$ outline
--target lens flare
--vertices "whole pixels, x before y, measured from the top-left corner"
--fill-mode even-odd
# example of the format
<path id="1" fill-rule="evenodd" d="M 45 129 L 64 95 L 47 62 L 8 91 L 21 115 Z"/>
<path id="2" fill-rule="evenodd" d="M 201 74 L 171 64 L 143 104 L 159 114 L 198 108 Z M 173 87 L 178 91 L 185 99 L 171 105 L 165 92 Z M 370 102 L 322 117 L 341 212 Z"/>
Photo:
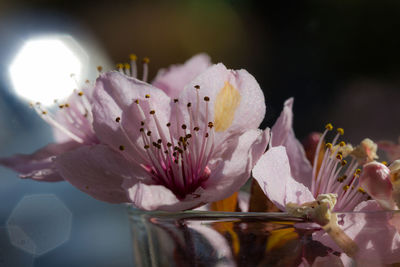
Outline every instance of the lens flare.
<path id="1" fill-rule="evenodd" d="M 73 40 L 72 38 L 49 37 L 37 39 L 28 40 L 18 53 L 10 66 L 9 70 L 12 83 L 16 94 L 27 101 L 40 102 L 46 106 L 52 105 L 55 99 L 62 99 L 68 96 L 80 80 L 82 72 L 82 62 L 78 54 L 71 49 L 69 40 Z M 72 78 L 70 74 L 74 74 Z"/>

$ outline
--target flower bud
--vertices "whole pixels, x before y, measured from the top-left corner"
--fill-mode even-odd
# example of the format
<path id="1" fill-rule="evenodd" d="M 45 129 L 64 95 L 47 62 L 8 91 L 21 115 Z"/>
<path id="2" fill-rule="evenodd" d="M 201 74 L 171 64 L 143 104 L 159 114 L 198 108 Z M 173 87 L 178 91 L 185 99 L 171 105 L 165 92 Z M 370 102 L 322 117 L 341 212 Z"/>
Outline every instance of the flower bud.
<path id="1" fill-rule="evenodd" d="M 379 203 L 381 207 L 385 209 L 392 210 L 396 208 L 395 204 L 392 197 L 393 187 L 391 182 L 390 169 L 382 163 L 375 162 L 371 162 L 364 165 L 363 170 L 360 177 L 360 184 L 363 189 L 374 199 Z"/>

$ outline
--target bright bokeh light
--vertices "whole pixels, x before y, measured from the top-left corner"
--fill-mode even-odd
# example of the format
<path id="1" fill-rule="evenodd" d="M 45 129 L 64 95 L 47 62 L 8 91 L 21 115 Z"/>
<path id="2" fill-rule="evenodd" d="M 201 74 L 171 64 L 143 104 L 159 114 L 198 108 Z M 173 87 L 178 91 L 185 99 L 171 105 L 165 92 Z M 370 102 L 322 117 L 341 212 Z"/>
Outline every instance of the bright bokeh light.
<path id="1" fill-rule="evenodd" d="M 29 101 L 40 102 L 44 105 L 48 106 L 53 104 L 55 99 L 63 99 L 67 97 L 77 85 L 73 78 L 71 78 L 71 74 L 75 74 L 75 78 L 78 82 L 81 78 L 82 64 L 78 55 L 73 52 L 62 38 L 53 37 L 51 38 L 45 38 L 30 40 L 26 42 L 15 58 L 10 66 L 10 72 L 11 80 L 17 95 Z"/>

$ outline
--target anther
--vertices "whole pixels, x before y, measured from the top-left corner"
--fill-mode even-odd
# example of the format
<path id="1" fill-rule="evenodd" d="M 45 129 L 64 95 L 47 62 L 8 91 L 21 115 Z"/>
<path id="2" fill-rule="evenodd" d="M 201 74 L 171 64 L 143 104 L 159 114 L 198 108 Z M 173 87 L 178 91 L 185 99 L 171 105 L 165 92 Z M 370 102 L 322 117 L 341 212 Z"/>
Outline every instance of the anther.
<path id="1" fill-rule="evenodd" d="M 134 103 L 139 104 L 139 100 L 137 98 L 134 102 Z"/>
<path id="2" fill-rule="evenodd" d="M 140 132 L 144 132 L 144 128 L 140 128 Z"/>
<path id="3" fill-rule="evenodd" d="M 191 107 L 191 103 L 189 102 L 187 105 L 187 107 Z"/>
<path id="4" fill-rule="evenodd" d="M 360 193 L 365 194 L 366 192 L 363 188 L 359 187 L 358 189 L 358 193 L 359 191 Z"/>
<path id="5" fill-rule="evenodd" d="M 148 64 L 150 61 L 151 60 L 147 57 L 144 57 L 142 61 L 143 63 Z"/>
<path id="6" fill-rule="evenodd" d="M 174 99 L 174 103 L 177 103 L 179 100 L 178 99 Z"/>
<path id="7" fill-rule="evenodd" d="M 344 187 L 343 185 L 343 190 L 346 191 L 350 188 L 349 185 L 345 185 Z"/>
<path id="8" fill-rule="evenodd" d="M 153 132 L 149 131 L 147 132 L 147 136 L 151 136 L 151 133 Z"/>
<path id="9" fill-rule="evenodd" d="M 146 93 L 145 98 L 149 99 L 147 98 L 150 98 L 150 96 L 151 95 L 147 94 Z"/>
<path id="10" fill-rule="evenodd" d="M 62 104 L 60 105 L 59 106 L 60 109 L 64 108 L 64 105 Z"/>
<path id="11" fill-rule="evenodd" d="M 192 135 L 191 134 L 187 134 L 186 137 L 188 139 L 192 137 Z"/>
<path id="12" fill-rule="evenodd" d="M 149 145 L 144 145 L 144 149 L 148 149 L 149 147 Z"/>
<path id="13" fill-rule="evenodd" d="M 152 115 L 156 114 L 155 113 L 155 110 L 151 110 L 150 113 Z"/>
<path id="14" fill-rule="evenodd" d="M 167 144 L 168 147 L 171 147 L 172 145 L 169 141 Z"/>
<path id="15" fill-rule="evenodd" d="M 214 126 L 212 122 L 208 122 L 208 126 L 210 129 L 214 127 L 212 126 Z"/>
<path id="16" fill-rule="evenodd" d="M 114 120 L 118 123 L 119 123 L 121 119 L 122 118 L 118 117 Z"/>
<path id="17" fill-rule="evenodd" d="M 185 130 L 186 128 L 187 130 L 187 126 L 184 124 L 183 123 L 181 127 L 183 127 L 181 128 Z"/>
<path id="18" fill-rule="evenodd" d="M 326 124 L 325 128 L 329 131 L 333 130 L 333 127 L 331 123 L 327 123 L 329 124 Z"/>
<path id="19" fill-rule="evenodd" d="M 130 69 L 130 64 L 129 63 L 125 63 L 124 65 L 124 69 Z"/>
<path id="20" fill-rule="evenodd" d="M 341 163 L 342 166 L 344 166 L 348 163 L 347 162 L 346 160 L 342 160 Z"/>
<path id="21" fill-rule="evenodd" d="M 347 144 L 343 141 L 341 141 L 339 144 L 340 147 L 343 147 Z"/>
<path id="22" fill-rule="evenodd" d="M 356 175 L 359 175 L 361 173 L 361 169 L 356 169 L 355 172 Z"/>
<path id="23" fill-rule="evenodd" d="M 46 111 L 42 111 L 42 114 L 45 115 L 48 113 Z"/>
<path id="24" fill-rule="evenodd" d="M 195 131 L 199 131 L 200 130 L 199 127 L 194 127 L 193 131 L 194 130 Z"/>
<path id="25" fill-rule="evenodd" d="M 140 124 L 142 125 L 140 126 L 142 126 L 146 125 L 145 124 L 144 120 L 143 122 L 142 120 Z"/>
<path id="26" fill-rule="evenodd" d="M 130 60 L 135 61 L 137 60 L 137 56 L 135 54 L 131 54 L 129 55 L 130 59 Z"/>
<path id="27" fill-rule="evenodd" d="M 68 102 L 67 104 L 66 102 L 65 107 L 68 108 L 69 106 Z"/>
<path id="28" fill-rule="evenodd" d="M 122 69 L 123 68 L 123 64 L 119 63 L 117 64 L 116 65 L 117 70 L 118 69 Z"/>
<path id="29" fill-rule="evenodd" d="M 158 144 L 161 144 L 162 142 L 161 138 L 160 140 L 159 138 L 157 141 Z"/>
<path id="30" fill-rule="evenodd" d="M 81 91 L 77 94 L 80 96 L 83 96 L 84 93 Z"/>
<path id="31" fill-rule="evenodd" d="M 344 133 L 344 129 L 342 128 L 337 128 L 337 132 L 341 135 L 345 134 Z"/>
<path id="32" fill-rule="evenodd" d="M 172 126 L 171 125 L 171 123 L 169 122 L 165 125 L 168 127 Z"/>
<path id="33" fill-rule="evenodd" d="M 332 144 L 330 143 L 326 143 L 325 147 L 328 149 L 332 149 Z"/>
<path id="34" fill-rule="evenodd" d="M 123 151 L 124 149 L 125 151 L 125 147 L 122 145 L 120 145 L 119 148 L 119 150 Z"/>
<path id="35" fill-rule="evenodd" d="M 344 175 L 340 177 L 336 180 L 341 183 L 342 182 L 346 179 L 347 179 L 347 175 Z"/>
<path id="36" fill-rule="evenodd" d="M 200 86 L 199 85 L 195 85 L 194 88 L 196 89 L 200 89 Z"/>
<path id="37" fill-rule="evenodd" d="M 386 166 L 389 164 L 385 161 L 382 161 L 381 163 Z"/>
<path id="38" fill-rule="evenodd" d="M 102 66 L 97 66 L 97 70 L 98 72 L 102 72 L 103 68 Z"/>
<path id="39" fill-rule="evenodd" d="M 205 137 L 208 138 L 209 136 L 208 132 L 207 134 L 206 132 Z"/>
<path id="40" fill-rule="evenodd" d="M 204 101 L 208 102 L 210 99 L 208 96 L 205 96 L 204 99 Z"/>
<path id="41" fill-rule="evenodd" d="M 343 158 L 343 156 L 342 155 L 338 153 L 336 156 L 336 157 L 338 160 L 342 160 Z"/>

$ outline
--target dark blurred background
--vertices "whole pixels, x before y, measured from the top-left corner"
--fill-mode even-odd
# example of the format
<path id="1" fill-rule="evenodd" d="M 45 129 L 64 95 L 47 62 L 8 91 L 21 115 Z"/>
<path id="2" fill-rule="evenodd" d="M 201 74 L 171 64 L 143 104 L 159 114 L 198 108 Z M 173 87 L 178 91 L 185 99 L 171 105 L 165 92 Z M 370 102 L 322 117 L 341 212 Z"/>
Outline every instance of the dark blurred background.
<path id="1" fill-rule="evenodd" d="M 345 139 L 355 144 L 366 136 L 376 140 L 387 139 L 396 141 L 400 133 L 400 119 L 398 115 L 400 59 L 400 2 L 394 0 L 372 1 L 359 0 L 341 1 L 248 1 L 243 0 L 209 1 L 104 1 L 24 0 L 2 1 L 0 8 L 0 156 L 31 152 L 52 140 L 50 129 L 28 106 L 26 101 L 16 97 L 10 77 L 10 66 L 23 45 L 32 38 L 53 34 L 62 34 L 72 37 L 85 52 L 84 78 L 95 79 L 97 64 L 111 69 L 115 63 L 127 61 L 129 53 L 150 57 L 150 81 L 159 68 L 182 62 L 199 52 L 207 52 L 215 63 L 220 62 L 233 69 L 244 68 L 254 75 L 264 91 L 267 103 L 267 115 L 262 127 L 271 126 L 280 112 L 285 99 L 295 96 L 294 125 L 296 135 L 301 139 L 312 131 L 320 131 L 328 121 L 345 129 Z M 30 266 L 12 260 L 24 258 L 33 266 L 127 266 L 132 261 L 128 221 L 123 207 L 97 202 L 65 183 L 46 184 L 17 179 L 15 173 L 1 167 L 0 194 L 0 231 L 0 266 Z M 5 223 L 25 195 L 50 194 L 61 201 L 72 213 L 71 231 L 69 237 L 46 253 L 34 256 L 11 246 Z M 22 208 L 34 213 L 37 206 L 30 206 L 29 202 Z"/>

